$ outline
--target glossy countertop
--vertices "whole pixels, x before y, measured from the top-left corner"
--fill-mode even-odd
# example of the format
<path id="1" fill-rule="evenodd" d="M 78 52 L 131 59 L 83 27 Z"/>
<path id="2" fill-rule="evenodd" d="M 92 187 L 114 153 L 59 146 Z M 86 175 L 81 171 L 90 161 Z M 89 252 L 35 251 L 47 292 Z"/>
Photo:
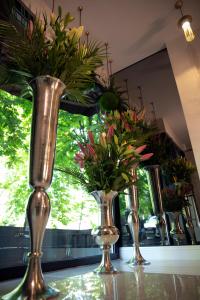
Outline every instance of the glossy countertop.
<path id="1" fill-rule="evenodd" d="M 92 271 L 96 266 L 94 265 L 68 269 L 47 273 L 45 275 L 46 281 L 51 286 L 61 291 L 57 300 L 65 300 L 69 299 L 74 300 L 147 300 L 200 300 L 200 261 L 151 261 L 150 266 L 130 268 L 124 261 L 113 261 L 113 263 L 120 273 L 113 275 L 95 275 Z M 17 284 L 17 279 L 15 281 L 0 282 L 0 295 L 12 290 Z"/>
<path id="2" fill-rule="evenodd" d="M 58 299 L 97 300 L 120 300 L 118 299 L 127 300 L 137 299 L 140 300 L 145 300 L 149 299 L 156 300 L 173 300 L 177 299 L 184 300 L 196 300 L 200 299 L 200 276 L 169 274 L 163 274 L 145 273 L 143 268 L 139 267 L 133 272 L 121 272 L 115 275 L 96 275 L 92 273 L 88 273 L 83 275 L 73 277 L 51 283 L 52 286 L 60 290 L 61 293 Z"/>

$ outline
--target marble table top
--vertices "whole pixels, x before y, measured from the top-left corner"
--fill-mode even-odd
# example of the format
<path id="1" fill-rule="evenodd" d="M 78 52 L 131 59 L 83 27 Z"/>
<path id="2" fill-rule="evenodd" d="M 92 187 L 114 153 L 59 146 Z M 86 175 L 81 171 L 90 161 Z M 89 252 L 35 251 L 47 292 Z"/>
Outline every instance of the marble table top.
<path id="1" fill-rule="evenodd" d="M 120 272 L 114 275 L 97 275 L 92 272 L 77 276 L 67 278 L 63 280 L 55 281 L 49 284 L 60 291 L 60 296 L 56 299 L 69 300 L 129 300 L 135 299 L 140 300 L 145 300 L 149 299 L 156 300 L 163 300 L 167 299 L 172 300 L 196 300 L 200 299 L 200 276 L 188 275 L 167 274 L 151 273 L 145 273 L 142 267 L 138 267 L 132 272 Z"/>

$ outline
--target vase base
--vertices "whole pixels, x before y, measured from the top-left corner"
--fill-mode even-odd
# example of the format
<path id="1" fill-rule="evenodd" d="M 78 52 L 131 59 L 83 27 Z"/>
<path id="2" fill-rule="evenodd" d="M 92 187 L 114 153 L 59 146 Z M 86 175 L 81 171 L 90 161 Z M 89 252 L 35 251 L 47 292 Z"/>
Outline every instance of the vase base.
<path id="1" fill-rule="evenodd" d="M 25 285 L 23 284 L 21 284 L 11 292 L 5 295 L 0 299 L 3 300 L 27 300 L 31 299 L 38 300 L 43 300 L 47 299 L 52 300 L 57 298 L 59 294 L 59 291 L 49 286 L 46 286 L 42 292 L 41 291 L 37 292 L 38 291 L 33 291 L 27 290 Z"/>
<path id="2" fill-rule="evenodd" d="M 109 265 L 109 269 L 107 266 L 101 265 L 100 266 L 96 268 L 93 272 L 96 274 L 114 274 L 119 273 L 118 270 L 111 265 L 110 267 Z"/>
<path id="3" fill-rule="evenodd" d="M 129 266 L 130 267 L 134 267 L 140 265 L 148 265 L 152 264 L 148 261 L 144 259 L 139 259 L 139 260 L 135 258 L 130 259 L 127 263 Z"/>

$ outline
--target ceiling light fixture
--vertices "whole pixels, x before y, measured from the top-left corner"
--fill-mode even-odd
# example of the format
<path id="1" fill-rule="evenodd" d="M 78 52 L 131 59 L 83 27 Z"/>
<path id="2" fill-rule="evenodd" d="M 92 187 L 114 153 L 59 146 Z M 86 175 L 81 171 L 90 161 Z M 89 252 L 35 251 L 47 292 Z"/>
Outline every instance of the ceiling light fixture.
<path id="1" fill-rule="evenodd" d="M 189 42 L 193 41 L 195 37 L 195 35 L 191 27 L 192 17 L 191 15 L 183 15 L 182 9 L 183 5 L 183 1 L 181 0 L 177 0 L 175 4 L 175 8 L 180 10 L 181 14 L 182 17 L 180 18 L 178 22 L 178 26 L 182 27 L 185 37 L 186 41 Z"/>

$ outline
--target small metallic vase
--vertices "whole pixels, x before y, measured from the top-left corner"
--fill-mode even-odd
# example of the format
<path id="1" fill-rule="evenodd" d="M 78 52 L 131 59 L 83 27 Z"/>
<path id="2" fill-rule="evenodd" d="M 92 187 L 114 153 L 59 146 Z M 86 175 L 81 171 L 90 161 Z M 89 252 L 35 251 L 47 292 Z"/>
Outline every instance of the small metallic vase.
<path id="1" fill-rule="evenodd" d="M 173 212 L 167 212 L 169 216 L 171 227 L 170 234 L 174 240 L 177 244 L 178 245 L 180 245 L 182 240 L 186 239 L 185 238 L 185 235 L 183 229 L 181 227 L 180 222 L 180 218 L 181 212 L 179 211 L 175 211 Z"/>
<path id="2" fill-rule="evenodd" d="M 153 198 L 153 210 L 156 216 L 158 217 L 160 230 L 161 238 L 161 245 L 166 245 L 165 237 L 166 239 L 167 237 L 167 244 L 170 244 L 170 239 L 168 231 L 166 219 L 163 207 L 160 178 L 160 166 L 158 165 L 151 165 L 144 168 L 148 171 L 148 180 L 151 187 L 152 194 Z"/>
<path id="3" fill-rule="evenodd" d="M 31 140 L 30 149 L 30 176 L 29 183 L 34 190 L 30 196 L 27 207 L 27 217 L 30 229 L 31 243 L 31 251 L 28 255 L 29 261 L 25 275 L 22 281 L 17 288 L 7 295 L 3 296 L 4 300 L 10 299 L 14 300 L 18 299 L 20 300 L 53 299 L 58 295 L 58 291 L 50 287 L 45 284 L 41 268 L 42 245 L 44 234 L 50 211 L 50 202 L 46 190 L 51 184 L 54 160 L 54 156 L 56 143 L 56 136 L 59 106 L 60 102 L 60 98 L 64 90 L 65 86 L 59 79 L 48 76 L 40 76 L 35 79 L 34 84 L 34 98 L 32 120 Z"/>
<path id="4" fill-rule="evenodd" d="M 94 273 L 101 274 L 112 274 L 118 272 L 113 266 L 111 262 L 110 256 L 110 252 L 111 246 L 115 244 L 119 238 L 119 231 L 115 226 L 113 222 L 112 211 L 113 202 L 114 198 L 119 194 L 115 191 L 110 191 L 109 193 L 105 193 L 102 189 L 102 191 L 94 191 L 91 193 L 96 200 L 99 206 L 100 212 L 100 216 L 101 224 L 94 230 L 92 234 L 96 237 L 96 242 L 101 248 L 103 252 L 102 255 L 102 259 L 100 265 L 94 271 Z"/>
<path id="5" fill-rule="evenodd" d="M 143 258 L 141 253 L 140 251 L 139 232 L 140 223 L 138 213 L 139 206 L 137 185 L 132 185 L 129 189 L 129 203 L 130 213 L 128 217 L 128 222 L 132 237 L 134 242 L 133 246 L 134 250 L 134 255 L 128 262 L 129 266 L 145 265 L 149 265 L 150 263 Z M 137 174 L 136 173 L 136 169 L 132 170 L 132 174 L 136 179 Z"/>
<path id="6" fill-rule="evenodd" d="M 192 220 L 192 218 L 190 208 L 189 206 L 185 206 L 184 208 L 186 219 L 186 225 L 188 229 L 191 239 L 192 243 L 192 245 L 196 245 L 197 243 L 194 227 Z"/>

